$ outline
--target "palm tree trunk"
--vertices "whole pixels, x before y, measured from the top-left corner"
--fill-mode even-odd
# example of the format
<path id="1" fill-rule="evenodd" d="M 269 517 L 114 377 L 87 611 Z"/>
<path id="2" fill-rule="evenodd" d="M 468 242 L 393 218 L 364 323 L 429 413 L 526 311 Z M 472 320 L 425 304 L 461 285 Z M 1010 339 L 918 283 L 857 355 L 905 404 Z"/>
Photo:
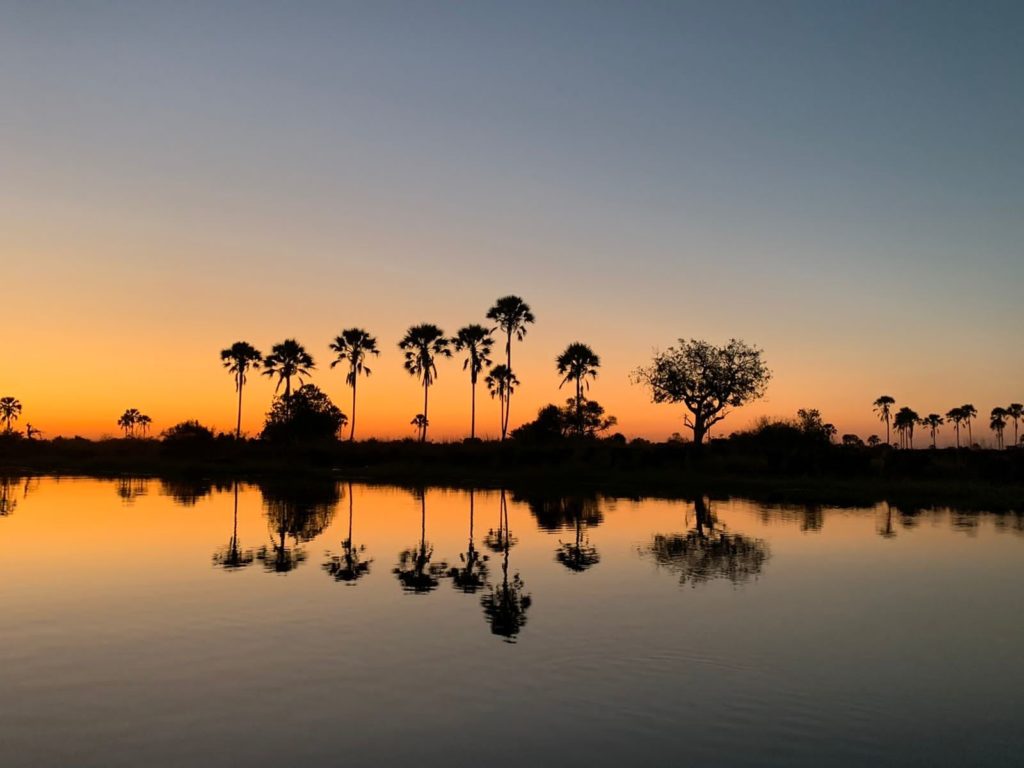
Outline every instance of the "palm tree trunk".
<path id="1" fill-rule="evenodd" d="M 973 446 L 973 439 L 971 419 L 968 417 L 967 423 L 969 434 L 969 444 Z"/>
<path id="2" fill-rule="evenodd" d="M 582 436 L 583 432 L 582 403 L 582 397 L 581 378 L 577 376 L 576 383 L 576 408 L 577 430 L 578 436 Z"/>
<path id="3" fill-rule="evenodd" d="M 886 444 L 891 446 L 890 429 L 890 420 L 888 414 L 886 414 L 886 420 L 885 418 L 886 426 Z"/>
<path id="4" fill-rule="evenodd" d="M 238 409 L 236 427 L 236 440 L 240 440 L 240 432 L 242 413 L 242 397 L 243 383 L 241 379 L 241 374 L 240 374 L 237 382 L 238 392 Z"/>
<path id="5" fill-rule="evenodd" d="M 502 417 L 501 434 L 501 439 L 505 440 L 508 428 L 510 413 L 511 387 L 510 381 L 509 388 L 505 391 Z M 507 334 L 506 352 L 507 354 L 507 365 L 509 376 L 512 376 L 511 356 L 512 340 L 512 331 L 510 327 Z"/>
<path id="6" fill-rule="evenodd" d="M 428 422 L 428 399 L 429 381 L 425 379 L 424 384 L 424 390 L 423 423 L 421 435 L 421 442 L 426 442 Z"/>
<path id="7" fill-rule="evenodd" d="M 471 377 L 471 431 L 470 438 L 475 440 L 475 401 L 476 379 L 475 375 Z"/>
<path id="8" fill-rule="evenodd" d="M 352 374 L 353 374 L 352 385 L 352 404 L 351 425 L 349 442 L 354 442 L 356 422 L 356 384 L 357 382 L 356 373 L 353 369 Z"/>

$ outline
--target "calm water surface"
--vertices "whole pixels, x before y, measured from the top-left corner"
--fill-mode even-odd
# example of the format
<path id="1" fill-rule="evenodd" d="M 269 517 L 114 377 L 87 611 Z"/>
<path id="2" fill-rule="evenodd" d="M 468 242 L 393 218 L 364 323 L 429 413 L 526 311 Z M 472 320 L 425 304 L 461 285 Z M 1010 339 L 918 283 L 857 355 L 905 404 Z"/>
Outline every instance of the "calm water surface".
<path id="1" fill-rule="evenodd" d="M 495 492 L 414 491 L 343 484 L 214 487 L 139 480 L 15 479 L 0 483 L 0 764 L 5 766 L 558 765 L 1024 765 L 1024 525 L 1021 517 L 888 508 L 771 507 L 746 501 L 685 501 L 523 497 Z"/>

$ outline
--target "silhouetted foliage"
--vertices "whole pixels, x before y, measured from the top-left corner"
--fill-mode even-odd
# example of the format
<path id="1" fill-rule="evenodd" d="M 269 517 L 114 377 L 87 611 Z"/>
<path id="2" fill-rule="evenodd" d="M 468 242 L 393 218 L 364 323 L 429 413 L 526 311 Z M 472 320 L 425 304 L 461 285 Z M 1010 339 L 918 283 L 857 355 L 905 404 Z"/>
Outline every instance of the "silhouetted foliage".
<path id="1" fill-rule="evenodd" d="M 220 355 L 223 365 L 233 376 L 238 398 L 236 428 L 236 439 L 241 438 L 242 400 L 243 389 L 247 379 L 247 372 L 251 369 L 257 369 L 261 366 L 263 359 L 261 353 L 249 343 L 243 341 L 239 341 L 221 351 Z"/>
<path id="2" fill-rule="evenodd" d="M 409 374 L 418 378 L 422 383 L 424 390 L 423 410 L 421 414 L 419 437 L 420 442 L 426 442 L 429 423 L 428 408 L 429 388 L 437 376 L 436 357 L 451 357 L 450 341 L 444 336 L 444 332 L 434 324 L 420 324 L 409 328 L 397 346 L 405 353 L 404 367 Z"/>
<path id="3" fill-rule="evenodd" d="M 886 445 L 891 444 L 890 435 L 891 415 L 893 407 L 895 403 L 895 399 L 888 395 L 882 395 L 874 401 L 873 406 L 881 421 L 885 423 L 886 427 Z"/>
<path id="4" fill-rule="evenodd" d="M 14 397 L 10 396 L 0 397 L 0 418 L 5 422 L 5 432 L 10 434 L 13 430 L 13 422 L 18 419 L 23 409 L 21 402 Z"/>
<path id="5" fill-rule="evenodd" d="M 582 436 L 585 432 L 583 409 L 584 399 L 584 389 L 589 390 L 589 380 L 597 377 L 600 364 L 600 359 L 589 346 L 580 342 L 572 342 L 556 359 L 556 366 L 558 373 L 564 377 L 560 384 L 560 388 L 571 381 L 575 388 L 575 396 L 569 401 L 574 412 L 572 421 L 577 435 Z"/>
<path id="6" fill-rule="evenodd" d="M 161 434 L 161 438 L 165 443 L 184 442 L 194 443 L 211 441 L 215 438 L 212 430 L 195 420 L 187 420 L 179 423 L 167 429 Z"/>
<path id="7" fill-rule="evenodd" d="M 332 369 L 338 364 L 344 362 L 348 364 L 349 369 L 345 380 L 352 389 L 352 403 L 350 441 L 354 441 L 355 435 L 356 393 L 359 374 L 370 376 L 372 371 L 365 363 L 368 355 L 379 356 L 376 338 L 361 328 L 351 328 L 343 330 L 330 345 L 330 349 L 336 353 L 336 359 L 329 365 Z"/>
<path id="8" fill-rule="evenodd" d="M 315 367 L 314 359 L 301 344 L 294 339 L 287 339 L 282 342 L 274 345 L 270 354 L 263 359 L 264 370 L 262 374 L 272 378 L 276 377 L 275 393 L 278 392 L 283 382 L 285 388 L 282 396 L 286 399 L 292 395 L 292 379 L 297 378 L 300 384 L 304 384 L 304 380 Z"/>
<path id="9" fill-rule="evenodd" d="M 486 317 L 496 322 L 496 327 L 506 336 L 506 367 L 510 376 L 513 372 L 511 354 L 513 337 L 521 341 L 527 333 L 527 326 L 536 322 L 530 306 L 518 296 L 508 295 L 498 299 L 488 311 Z M 505 440 L 509 427 L 511 395 L 514 391 L 510 386 L 501 396 L 501 439 Z"/>
<path id="10" fill-rule="evenodd" d="M 313 384 L 305 384 L 289 396 L 283 396 L 276 398 L 267 418 L 261 435 L 262 439 L 273 442 L 331 440 L 336 438 L 340 430 L 347 423 L 347 417 L 333 404 L 328 396 Z"/>
<path id="11" fill-rule="evenodd" d="M 488 368 L 492 363 L 490 356 L 493 344 L 493 338 L 490 330 L 478 324 L 471 324 L 459 329 L 455 337 L 451 341 L 456 351 L 465 352 L 466 356 L 463 363 L 463 370 L 468 370 L 470 374 L 471 390 L 471 421 L 470 438 L 475 439 L 476 397 L 476 390 L 479 374 Z"/>
<path id="12" fill-rule="evenodd" d="M 771 375 L 762 358 L 762 350 L 732 338 L 725 346 L 718 347 L 704 341 L 680 339 L 678 347 L 670 347 L 664 352 L 656 354 L 650 365 L 636 369 L 633 373 L 634 381 L 650 387 L 654 403 L 683 403 L 692 415 L 685 418 L 685 425 L 692 429 L 694 442 L 698 447 L 702 444 L 710 428 L 728 416 L 729 410 L 763 396 Z"/>

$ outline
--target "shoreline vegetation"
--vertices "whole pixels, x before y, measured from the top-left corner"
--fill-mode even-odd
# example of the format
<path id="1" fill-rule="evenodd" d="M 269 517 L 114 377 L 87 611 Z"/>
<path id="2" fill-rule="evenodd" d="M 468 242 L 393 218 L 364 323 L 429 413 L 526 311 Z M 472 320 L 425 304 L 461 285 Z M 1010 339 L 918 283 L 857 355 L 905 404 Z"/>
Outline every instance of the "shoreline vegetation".
<path id="1" fill-rule="evenodd" d="M 700 445 L 678 441 L 658 443 L 617 438 L 568 438 L 546 441 L 528 440 L 422 443 L 414 440 L 316 441 L 281 444 L 204 434 L 159 440 L 154 438 L 29 440 L 0 435 L 0 475 L 27 475 L 262 480 L 303 482 L 324 479 L 406 487 L 500 488 L 557 494 L 598 493 L 608 496 L 682 498 L 705 494 L 718 498 L 736 496 L 764 502 L 868 506 L 885 501 L 898 506 L 940 506 L 991 511 L 1024 510 L 1024 450 L 972 450 L 940 449 L 924 451 L 832 444 L 794 430 L 783 434 L 743 433 Z"/>

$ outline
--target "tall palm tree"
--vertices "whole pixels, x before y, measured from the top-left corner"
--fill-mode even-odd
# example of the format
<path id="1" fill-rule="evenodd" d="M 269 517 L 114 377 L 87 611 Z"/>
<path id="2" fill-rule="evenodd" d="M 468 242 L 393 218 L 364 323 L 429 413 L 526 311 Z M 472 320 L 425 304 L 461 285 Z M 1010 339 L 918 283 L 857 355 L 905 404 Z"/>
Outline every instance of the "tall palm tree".
<path id="1" fill-rule="evenodd" d="M 129 408 L 118 418 L 117 423 L 119 427 L 123 429 L 126 437 L 134 437 L 135 428 L 138 423 L 139 419 L 142 415 L 137 408 Z"/>
<path id="2" fill-rule="evenodd" d="M 405 355 L 404 368 L 412 375 L 420 379 L 424 388 L 424 397 L 422 427 L 420 434 L 420 442 L 426 442 L 428 420 L 428 400 L 429 388 L 438 375 L 435 362 L 437 357 L 451 357 L 452 353 L 449 340 L 438 326 L 431 324 L 420 324 L 409 328 L 398 345 Z"/>
<path id="3" fill-rule="evenodd" d="M 964 420 L 967 424 L 969 436 L 969 442 L 971 446 L 973 446 L 972 421 L 977 415 L 977 409 L 971 404 L 964 404 L 961 408 Z"/>
<path id="4" fill-rule="evenodd" d="M 505 405 L 516 387 L 520 383 L 509 367 L 503 364 L 499 364 L 491 369 L 484 381 L 493 399 L 497 397 L 502 408 L 501 438 L 505 440 L 507 424 L 505 420 Z"/>
<path id="5" fill-rule="evenodd" d="M 886 444 L 890 446 L 890 433 L 891 411 L 892 407 L 895 403 L 895 399 L 890 396 L 884 395 L 877 398 L 873 404 L 874 410 L 879 416 L 880 420 L 884 422 L 886 426 Z"/>
<path id="6" fill-rule="evenodd" d="M 1013 420 L 1014 428 L 1014 446 L 1017 447 L 1020 445 L 1018 431 L 1019 420 L 1024 416 L 1024 405 L 1017 403 L 1011 403 L 1006 409 L 1007 416 Z"/>
<path id="7" fill-rule="evenodd" d="M 922 424 L 930 429 L 932 448 L 936 448 L 936 436 L 939 425 L 940 427 L 944 422 L 943 417 L 938 414 L 932 413 L 922 419 Z"/>
<path id="8" fill-rule="evenodd" d="M 527 324 L 535 323 L 535 318 L 529 306 L 519 296 L 509 295 L 498 299 L 488 311 L 486 317 L 496 322 L 498 330 L 502 331 L 506 337 L 506 365 L 510 372 L 513 370 L 511 359 L 512 339 L 514 335 L 517 340 L 522 340 L 527 332 Z M 505 439 L 508 429 L 510 410 L 511 389 L 502 401 L 501 438 Z"/>
<path id="9" fill-rule="evenodd" d="M 483 370 L 491 365 L 490 355 L 493 344 L 493 338 L 490 330 L 478 324 L 471 324 L 459 329 L 452 341 L 455 350 L 460 352 L 465 351 L 466 355 L 463 366 L 463 370 L 469 370 L 471 385 L 471 426 L 470 439 L 475 438 L 476 389 L 479 375 Z"/>
<path id="10" fill-rule="evenodd" d="M 300 343 L 293 339 L 287 339 L 282 342 L 274 345 L 270 354 L 263 359 L 264 370 L 262 374 L 271 377 L 277 377 L 278 381 L 275 387 L 276 393 L 283 382 L 285 386 L 284 399 L 290 399 L 292 392 L 291 378 L 298 378 L 300 385 L 304 384 L 303 377 L 309 376 L 315 365 L 314 359 Z"/>
<path id="11" fill-rule="evenodd" d="M 962 408 L 958 407 L 955 407 L 946 412 L 946 419 L 954 424 L 956 439 L 956 446 L 958 450 L 960 447 L 960 426 L 964 419 L 964 414 Z"/>
<path id="12" fill-rule="evenodd" d="M 17 420 L 22 411 L 22 405 L 19 400 L 11 396 L 0 397 L 0 418 L 4 421 L 6 426 L 5 431 L 10 434 L 13 431 L 12 426 L 13 422 Z"/>
<path id="13" fill-rule="evenodd" d="M 352 411 L 350 425 L 350 441 L 354 441 L 356 421 L 356 396 L 357 382 L 359 374 L 370 375 L 372 370 L 364 364 L 368 355 L 379 356 L 376 338 L 361 328 L 350 328 L 342 331 L 330 345 L 330 349 L 336 353 L 337 357 L 330 365 L 332 369 L 341 362 L 347 362 L 349 367 L 346 377 L 346 381 L 352 389 Z"/>
<path id="14" fill-rule="evenodd" d="M 992 408 L 990 415 L 990 428 L 996 433 L 997 448 L 1002 449 L 1004 448 L 1003 434 L 1007 423 L 1007 418 L 1008 414 L 1007 409 L 1000 407 Z"/>
<path id="15" fill-rule="evenodd" d="M 583 392 L 584 386 L 589 387 L 588 378 L 596 378 L 600 364 L 600 359 L 588 345 L 578 342 L 572 342 L 556 359 L 556 365 L 559 374 L 564 376 L 559 388 L 571 381 L 575 383 L 575 406 L 577 426 L 577 434 L 582 435 L 584 431 L 583 422 Z"/>
<path id="16" fill-rule="evenodd" d="M 239 341 L 234 343 L 229 347 L 221 351 L 220 355 L 223 365 L 233 375 L 238 398 L 238 403 L 236 429 L 236 440 L 240 438 L 242 411 L 242 398 L 243 388 L 247 379 L 246 375 L 249 368 L 258 369 L 263 361 L 262 354 L 254 347 L 245 341 Z"/>
<path id="17" fill-rule="evenodd" d="M 138 425 L 141 435 L 145 437 L 153 420 L 147 415 L 139 413 L 135 419 L 135 423 Z"/>
<path id="18" fill-rule="evenodd" d="M 901 447 L 913 449 L 913 438 L 914 426 L 920 422 L 920 418 L 918 414 L 908 407 L 904 406 L 894 415 L 893 423 L 900 435 L 901 441 Z"/>

